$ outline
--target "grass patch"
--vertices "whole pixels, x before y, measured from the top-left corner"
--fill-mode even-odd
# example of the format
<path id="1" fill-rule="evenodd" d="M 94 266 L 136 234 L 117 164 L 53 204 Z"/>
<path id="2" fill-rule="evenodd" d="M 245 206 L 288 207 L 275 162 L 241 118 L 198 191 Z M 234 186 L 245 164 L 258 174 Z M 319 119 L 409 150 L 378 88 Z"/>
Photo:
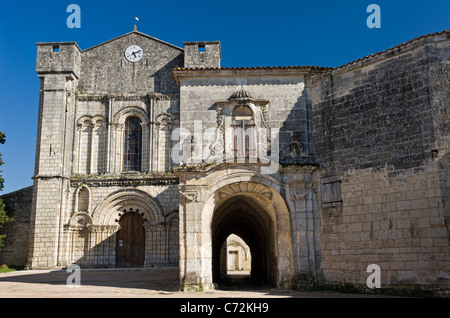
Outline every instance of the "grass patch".
<path id="1" fill-rule="evenodd" d="M 10 272 L 15 271 L 18 269 L 16 268 L 11 268 L 9 267 L 5 264 L 4 264 L 0 266 L 0 273 Z"/>

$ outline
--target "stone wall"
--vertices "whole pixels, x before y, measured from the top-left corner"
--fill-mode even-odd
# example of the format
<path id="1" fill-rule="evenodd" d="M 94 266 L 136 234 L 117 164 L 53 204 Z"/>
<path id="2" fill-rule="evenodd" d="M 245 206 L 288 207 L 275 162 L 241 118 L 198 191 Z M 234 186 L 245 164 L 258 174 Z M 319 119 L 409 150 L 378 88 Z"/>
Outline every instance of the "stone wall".
<path id="1" fill-rule="evenodd" d="M 183 66 L 184 62 L 183 55 L 183 49 L 177 47 L 136 31 L 135 31 L 85 50 L 82 52 L 81 61 L 81 78 L 79 88 L 80 93 L 118 93 L 122 94 L 137 93 L 141 93 L 146 94 L 150 92 L 169 93 L 177 93 L 178 89 L 171 76 L 171 71 L 177 67 Z M 129 45 L 138 45 L 142 48 L 144 55 L 141 60 L 134 63 L 128 62 L 124 56 L 124 52 Z"/>
<path id="2" fill-rule="evenodd" d="M 1 229 L 0 234 L 7 234 L 5 241 L 5 245 L 0 252 L 0 264 L 5 264 L 9 266 L 25 266 L 27 262 L 30 226 L 30 222 L 32 206 L 33 187 L 28 187 L 17 191 L 3 195 L 0 198 L 7 206 L 9 212 L 9 216 L 14 218 L 13 222 L 7 224 Z"/>
<path id="3" fill-rule="evenodd" d="M 381 268 L 381 282 L 383 287 L 411 287 L 417 284 L 431 288 L 448 288 L 450 279 L 447 266 L 450 262 L 447 201 L 448 191 L 448 169 L 443 162 L 448 153 L 448 99 L 449 49 L 448 34 L 444 33 L 423 38 L 355 62 L 313 79 L 313 123 L 315 154 L 322 165 L 316 177 L 321 209 L 321 248 L 323 257 L 322 268 L 323 277 L 329 283 L 349 283 L 364 286 L 368 275 L 365 270 L 369 264 L 378 264 Z"/>

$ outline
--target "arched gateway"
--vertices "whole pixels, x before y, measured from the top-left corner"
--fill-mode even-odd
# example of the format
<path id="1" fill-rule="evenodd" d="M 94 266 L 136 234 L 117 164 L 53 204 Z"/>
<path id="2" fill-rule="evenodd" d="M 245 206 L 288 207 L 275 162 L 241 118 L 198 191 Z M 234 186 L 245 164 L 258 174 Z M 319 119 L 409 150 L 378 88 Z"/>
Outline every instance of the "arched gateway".
<path id="1" fill-rule="evenodd" d="M 279 183 L 267 176 L 258 175 L 250 171 L 245 172 L 241 170 L 235 174 L 229 170 L 226 174 L 219 171 L 211 172 L 204 178 L 194 178 L 197 182 L 201 180 L 201 184 L 191 184 L 194 179 L 181 177 L 180 188 L 182 196 L 180 207 L 180 275 L 181 290 L 206 290 L 222 283 L 224 277 L 220 269 L 220 251 L 224 242 L 231 233 L 239 236 L 249 245 L 252 256 L 251 275 L 257 282 L 275 286 L 279 286 L 284 279 L 292 276 L 294 270 L 291 235 L 291 228 L 288 208 L 280 192 Z M 190 173 L 179 174 L 185 176 Z"/>

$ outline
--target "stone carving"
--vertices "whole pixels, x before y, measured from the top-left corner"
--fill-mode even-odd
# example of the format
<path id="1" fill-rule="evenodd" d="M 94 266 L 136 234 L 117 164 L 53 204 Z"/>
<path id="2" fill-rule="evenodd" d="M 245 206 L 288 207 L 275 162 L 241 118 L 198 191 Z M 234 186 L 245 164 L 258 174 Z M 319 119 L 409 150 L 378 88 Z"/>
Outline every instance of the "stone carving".
<path id="1" fill-rule="evenodd" d="M 308 196 L 308 193 L 306 189 L 304 188 L 300 188 L 302 189 L 295 189 L 291 190 L 291 196 L 293 200 L 299 200 L 297 201 L 306 200 Z"/>
<path id="2" fill-rule="evenodd" d="M 272 194 L 270 188 L 264 185 L 250 182 L 239 182 L 232 184 L 228 185 L 222 188 L 218 192 L 219 198 L 222 199 L 228 196 L 236 194 L 247 193 L 252 193 L 262 195 L 270 200 L 272 198 Z"/>
<path id="3" fill-rule="evenodd" d="M 182 195 L 188 203 L 189 202 L 197 202 L 198 200 L 198 192 L 196 191 L 185 191 L 187 192 L 183 192 Z"/>
<path id="4" fill-rule="evenodd" d="M 156 185 L 174 185 L 178 184 L 178 177 L 167 176 L 169 177 L 155 177 L 151 179 L 131 179 L 125 180 L 127 179 L 120 180 L 106 179 L 104 180 L 92 178 L 90 179 L 84 179 L 83 183 L 93 187 L 100 187 L 119 186 L 123 187 L 128 186 Z M 71 187 L 79 187 L 79 181 L 75 178 L 71 180 Z"/>
<path id="5" fill-rule="evenodd" d="M 117 95 L 111 94 L 100 95 L 92 94 L 79 94 L 81 93 L 76 94 L 76 99 L 79 101 L 98 101 L 102 102 L 111 99 L 118 101 L 146 101 L 150 99 L 159 100 L 170 100 L 179 98 L 177 94 L 164 94 L 152 92 L 153 93 L 143 95 L 139 94 L 115 94 Z"/>
<path id="6" fill-rule="evenodd" d="M 130 206 L 129 210 L 124 209 L 123 211 L 118 213 L 118 219 L 115 219 L 115 222 L 118 223 L 119 223 L 121 218 L 126 214 L 133 213 L 138 213 L 143 218 L 143 222 L 146 223 L 147 221 L 146 217 L 145 219 L 145 214 L 139 211 L 139 209 L 135 209 L 135 210 L 131 207 Z"/>

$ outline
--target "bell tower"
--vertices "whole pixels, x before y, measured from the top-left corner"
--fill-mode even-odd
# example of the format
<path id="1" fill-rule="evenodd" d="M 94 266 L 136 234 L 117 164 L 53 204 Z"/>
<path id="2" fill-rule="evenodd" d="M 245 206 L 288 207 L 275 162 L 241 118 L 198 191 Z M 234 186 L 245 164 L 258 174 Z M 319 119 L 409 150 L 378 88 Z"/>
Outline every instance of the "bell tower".
<path id="1" fill-rule="evenodd" d="M 36 70 L 41 82 L 39 101 L 39 111 L 34 179 L 33 207 L 31 225 L 29 258 L 27 268 L 50 268 L 58 266 L 59 244 L 63 230 L 60 221 L 68 199 L 67 195 L 71 170 L 75 104 L 75 94 L 80 74 L 81 50 L 75 42 L 61 42 L 59 43 L 37 43 L 37 59 Z"/>

